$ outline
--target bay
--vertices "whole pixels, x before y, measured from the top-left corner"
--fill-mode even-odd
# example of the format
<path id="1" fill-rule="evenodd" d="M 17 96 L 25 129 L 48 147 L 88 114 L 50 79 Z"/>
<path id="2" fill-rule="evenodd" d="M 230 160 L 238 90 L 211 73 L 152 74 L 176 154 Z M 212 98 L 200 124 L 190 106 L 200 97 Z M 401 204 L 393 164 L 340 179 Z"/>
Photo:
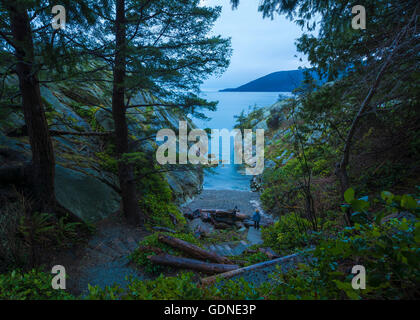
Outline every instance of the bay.
<path id="1" fill-rule="evenodd" d="M 212 118 L 208 121 L 196 119 L 194 121 L 200 129 L 210 128 L 211 129 L 225 129 L 232 130 L 236 121 L 235 116 L 238 116 L 242 110 L 247 110 L 251 107 L 255 106 L 260 107 L 265 107 L 273 105 L 278 99 L 279 95 L 286 96 L 291 96 L 288 92 L 281 92 L 277 93 L 273 92 L 232 92 L 202 91 L 202 97 L 210 101 L 219 101 L 216 112 L 208 111 L 204 112 L 207 117 Z M 250 181 L 252 177 L 242 174 L 239 165 L 229 164 L 221 165 L 209 171 L 205 171 L 203 188 L 210 190 L 235 190 L 250 191 Z M 233 154 L 233 143 L 231 143 L 231 154 Z"/>

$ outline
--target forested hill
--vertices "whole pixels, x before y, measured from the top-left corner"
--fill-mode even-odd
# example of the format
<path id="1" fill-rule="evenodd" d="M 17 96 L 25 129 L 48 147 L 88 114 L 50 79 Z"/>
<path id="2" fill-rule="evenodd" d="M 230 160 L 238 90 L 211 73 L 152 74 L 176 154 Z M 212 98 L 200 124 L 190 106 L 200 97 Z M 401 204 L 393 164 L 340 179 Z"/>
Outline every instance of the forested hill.
<path id="1" fill-rule="evenodd" d="M 228 88 L 219 91 L 223 92 L 290 92 L 297 88 L 300 84 L 304 77 L 304 73 L 306 69 L 301 69 L 297 70 L 293 70 L 274 72 L 245 84 L 236 88 Z M 318 79 L 316 72 L 310 71 L 311 75 L 316 79 Z"/>

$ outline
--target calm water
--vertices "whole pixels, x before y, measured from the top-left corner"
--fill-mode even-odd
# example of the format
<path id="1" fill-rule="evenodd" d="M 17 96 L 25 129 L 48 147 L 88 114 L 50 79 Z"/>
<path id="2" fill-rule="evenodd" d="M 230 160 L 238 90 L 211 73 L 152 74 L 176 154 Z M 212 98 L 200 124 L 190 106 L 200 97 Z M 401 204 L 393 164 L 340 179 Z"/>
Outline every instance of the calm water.
<path id="1" fill-rule="evenodd" d="M 216 112 L 205 112 L 206 116 L 210 117 L 211 121 L 205 121 L 196 119 L 195 122 L 199 128 L 225 129 L 232 130 L 236 122 L 234 117 L 240 114 L 242 110 L 248 110 L 249 106 L 256 105 L 260 107 L 270 106 L 276 102 L 280 93 L 266 92 L 219 92 L 203 91 L 203 97 L 211 101 L 219 101 Z M 203 189 L 223 190 L 227 189 L 232 190 L 249 190 L 251 176 L 241 174 L 237 165 L 232 164 L 228 165 L 220 165 L 211 171 L 205 173 Z M 233 155 L 233 143 L 231 143 L 231 155 Z M 286 95 L 289 93 L 281 93 Z"/>

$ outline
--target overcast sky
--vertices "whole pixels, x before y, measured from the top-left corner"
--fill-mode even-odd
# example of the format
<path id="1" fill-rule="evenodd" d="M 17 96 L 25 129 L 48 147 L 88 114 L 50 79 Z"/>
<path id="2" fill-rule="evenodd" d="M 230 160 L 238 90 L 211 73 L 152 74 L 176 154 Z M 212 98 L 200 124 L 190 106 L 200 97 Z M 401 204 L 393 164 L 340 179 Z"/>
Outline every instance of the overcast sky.
<path id="1" fill-rule="evenodd" d="M 230 65 L 227 71 L 219 78 L 213 77 L 205 81 L 201 88 L 204 90 L 223 89 L 224 88 L 237 87 L 250 81 L 275 71 L 290 70 L 296 69 L 307 64 L 306 59 L 301 62 L 298 59 L 302 56 L 296 52 L 295 40 L 302 34 L 300 28 L 290 21 L 284 16 L 275 16 L 275 20 L 267 19 L 263 19 L 261 13 L 257 11 L 259 1 L 255 0 L 241 0 L 238 9 L 234 10 L 231 9 L 230 0 L 203 0 L 204 4 L 212 6 L 218 5 L 222 6 L 222 14 L 215 24 L 214 33 L 220 34 L 224 37 L 231 37 L 233 52 Z M 294 57 L 295 53 L 299 57 Z"/>

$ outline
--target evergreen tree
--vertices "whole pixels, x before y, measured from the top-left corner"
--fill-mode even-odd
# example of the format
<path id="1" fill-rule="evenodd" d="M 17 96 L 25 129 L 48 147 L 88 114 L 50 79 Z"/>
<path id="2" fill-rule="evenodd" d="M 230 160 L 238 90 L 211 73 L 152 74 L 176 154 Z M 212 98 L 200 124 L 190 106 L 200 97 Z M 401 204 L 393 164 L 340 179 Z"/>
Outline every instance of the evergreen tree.
<path id="1" fill-rule="evenodd" d="M 71 66 L 75 61 L 75 56 L 72 45 L 65 45 L 66 39 L 60 36 L 61 30 L 54 30 L 51 24 L 52 16 L 51 12 L 52 6 L 49 1 L 39 1 L 18 0 L 16 1 L 0 1 L 0 50 L 2 58 L 1 64 L 3 80 L 3 85 L 7 77 L 17 75 L 20 91 L 7 97 L 3 89 L 0 98 L 10 106 L 20 108 L 23 112 L 32 153 L 32 161 L 28 168 L 14 168 L 28 184 L 35 201 L 31 210 L 63 213 L 65 210 L 56 202 L 54 188 L 55 160 L 53 147 L 40 91 L 40 84 L 42 80 L 47 81 L 63 76 L 63 71 L 70 75 Z M 63 5 L 72 12 L 80 11 L 77 15 L 70 14 L 67 18 L 75 24 L 66 25 L 68 29 L 83 28 L 89 23 L 89 18 L 82 13 L 87 12 L 83 2 L 77 1 L 62 1 Z M 13 105 L 14 100 L 20 100 L 21 105 Z M 68 68 L 63 68 L 64 64 Z"/>
<path id="2" fill-rule="evenodd" d="M 95 59 L 100 58 L 112 68 L 113 76 L 112 110 L 115 126 L 115 132 L 119 177 L 122 195 L 123 210 L 126 217 L 131 223 L 139 223 L 144 218 L 138 209 L 133 164 L 129 159 L 130 150 L 126 116 L 127 108 L 152 107 L 156 105 L 178 108 L 185 114 L 201 114 L 197 111 L 202 107 L 215 108 L 215 103 L 206 101 L 198 97 L 200 82 L 210 74 L 220 72 L 227 67 L 230 52 L 228 40 L 208 35 L 214 22 L 220 14 L 220 8 L 209 8 L 200 6 L 200 0 L 178 0 L 174 1 L 152 0 L 116 0 L 116 3 L 105 1 L 90 4 L 99 18 L 96 27 L 96 38 L 88 44 L 83 45 L 83 49 L 89 51 Z M 157 98 L 156 103 L 132 104 L 131 99 L 141 91 Z"/>

